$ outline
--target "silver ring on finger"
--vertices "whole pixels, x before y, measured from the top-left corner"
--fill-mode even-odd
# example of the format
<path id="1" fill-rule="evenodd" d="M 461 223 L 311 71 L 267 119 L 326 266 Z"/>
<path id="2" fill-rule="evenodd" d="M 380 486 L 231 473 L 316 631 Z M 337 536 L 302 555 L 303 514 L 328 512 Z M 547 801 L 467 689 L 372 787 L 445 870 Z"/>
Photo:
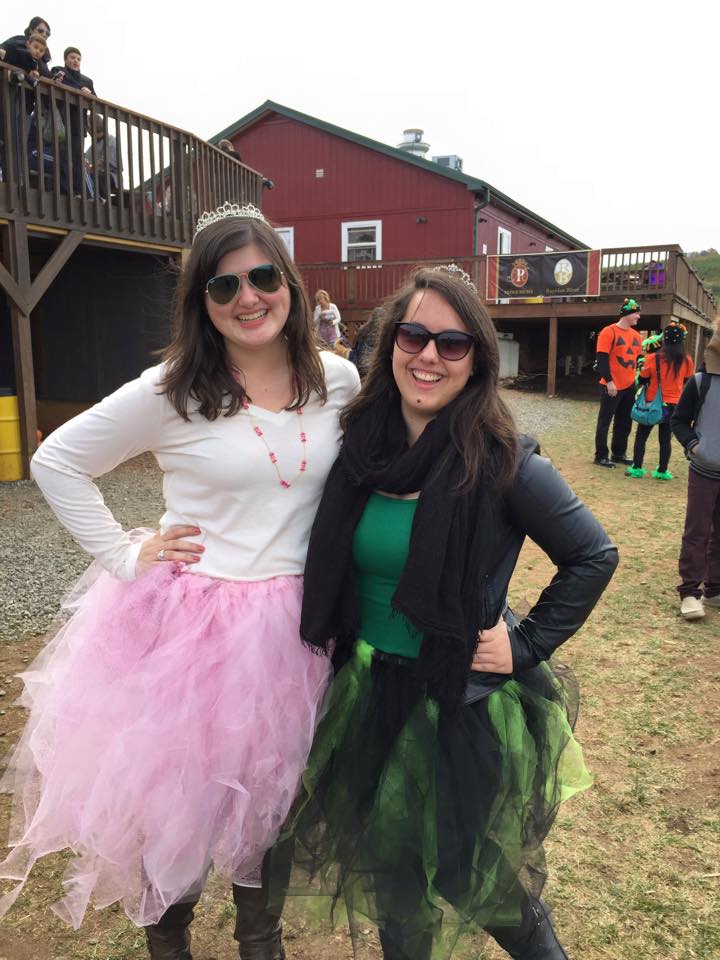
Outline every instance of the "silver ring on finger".
<path id="1" fill-rule="evenodd" d="M 163 548 L 158 552 L 157 556 L 157 560 L 162 561 L 166 560 L 165 559 L 165 549 Z"/>

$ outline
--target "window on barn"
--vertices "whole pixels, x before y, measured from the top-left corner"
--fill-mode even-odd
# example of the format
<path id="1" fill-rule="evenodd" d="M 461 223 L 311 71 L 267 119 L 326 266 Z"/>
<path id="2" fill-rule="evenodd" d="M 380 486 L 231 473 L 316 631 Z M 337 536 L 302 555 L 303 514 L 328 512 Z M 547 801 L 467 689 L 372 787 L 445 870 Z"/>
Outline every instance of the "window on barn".
<path id="1" fill-rule="evenodd" d="M 511 231 L 501 227 L 498 227 L 498 236 L 497 251 L 498 255 L 506 255 L 511 253 L 512 237 Z"/>
<path id="2" fill-rule="evenodd" d="M 510 254 L 512 245 L 512 235 L 510 231 L 502 227 L 498 227 L 497 252 L 500 256 Z M 496 302 L 503 304 L 507 304 L 511 301 L 507 298 L 503 298 Z"/>
<path id="3" fill-rule="evenodd" d="M 294 227 L 277 227 L 276 232 L 284 242 L 290 256 L 290 257 L 294 259 Z"/>
<path id="4" fill-rule="evenodd" d="M 364 262 L 382 259 L 382 220 L 347 222 L 341 224 L 341 238 L 342 262 Z"/>

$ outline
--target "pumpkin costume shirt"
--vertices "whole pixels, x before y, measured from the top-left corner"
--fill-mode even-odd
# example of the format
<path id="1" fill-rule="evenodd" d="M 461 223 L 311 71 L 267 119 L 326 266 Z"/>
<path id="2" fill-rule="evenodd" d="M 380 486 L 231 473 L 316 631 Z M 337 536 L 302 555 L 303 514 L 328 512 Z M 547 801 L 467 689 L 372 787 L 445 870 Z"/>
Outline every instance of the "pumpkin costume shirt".
<path id="1" fill-rule="evenodd" d="M 602 328 L 597 339 L 597 363 L 601 378 L 599 382 L 604 386 L 612 380 L 619 391 L 634 385 L 637 360 L 642 351 L 642 342 L 639 334 L 633 328 L 625 330 L 614 323 Z"/>

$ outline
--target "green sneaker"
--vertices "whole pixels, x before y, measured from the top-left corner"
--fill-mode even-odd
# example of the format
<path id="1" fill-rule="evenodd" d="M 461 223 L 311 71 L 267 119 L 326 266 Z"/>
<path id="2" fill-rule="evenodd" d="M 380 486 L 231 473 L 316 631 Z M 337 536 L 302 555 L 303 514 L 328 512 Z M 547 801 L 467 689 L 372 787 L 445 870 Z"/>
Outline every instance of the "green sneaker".
<path id="1" fill-rule="evenodd" d="M 646 476 L 647 472 L 644 468 L 637 468 L 633 466 L 629 466 L 626 471 L 626 476 L 634 478 L 642 478 Z"/>
<path id="2" fill-rule="evenodd" d="M 662 472 L 658 470 L 652 470 L 652 477 L 657 480 L 671 480 L 675 477 L 668 471 L 664 471 Z"/>

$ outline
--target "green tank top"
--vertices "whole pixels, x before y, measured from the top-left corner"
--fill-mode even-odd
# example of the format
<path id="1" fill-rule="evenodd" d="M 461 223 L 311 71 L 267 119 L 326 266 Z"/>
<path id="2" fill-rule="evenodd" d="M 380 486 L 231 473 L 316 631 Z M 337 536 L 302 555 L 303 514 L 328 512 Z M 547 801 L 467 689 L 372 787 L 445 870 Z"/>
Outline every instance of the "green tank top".
<path id="1" fill-rule="evenodd" d="M 353 557 L 360 616 L 360 637 L 372 646 L 384 652 L 411 658 L 418 657 L 422 636 L 412 631 L 404 617 L 391 609 L 391 601 L 407 559 L 411 530 L 418 500 L 399 500 L 374 492 L 370 497 L 355 531 L 353 542 Z"/>

